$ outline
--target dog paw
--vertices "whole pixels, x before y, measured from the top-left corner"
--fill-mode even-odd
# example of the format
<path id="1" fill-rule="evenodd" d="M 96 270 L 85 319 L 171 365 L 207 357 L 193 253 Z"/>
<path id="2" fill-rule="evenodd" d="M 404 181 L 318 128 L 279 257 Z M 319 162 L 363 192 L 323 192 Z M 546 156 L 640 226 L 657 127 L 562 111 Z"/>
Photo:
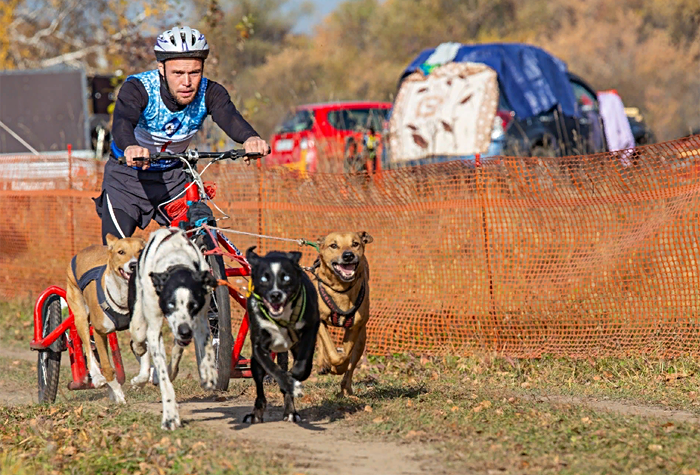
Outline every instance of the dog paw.
<path id="1" fill-rule="evenodd" d="M 110 401 L 114 402 L 118 404 L 126 404 L 126 400 L 120 385 L 115 381 L 108 383 L 108 392 Z"/>
<path id="2" fill-rule="evenodd" d="M 161 428 L 164 430 L 174 430 L 181 427 L 181 422 L 179 416 L 176 415 L 171 417 L 164 417 L 162 421 Z"/>
<path id="3" fill-rule="evenodd" d="M 294 398 L 299 398 L 303 396 L 303 392 L 302 383 L 296 380 L 293 380 L 293 389 L 292 394 Z"/>
<path id="4" fill-rule="evenodd" d="M 144 375 L 139 374 L 130 380 L 131 385 L 134 386 L 141 387 L 146 384 L 149 380 L 150 379 L 148 374 Z"/>
<path id="5" fill-rule="evenodd" d="M 215 366 L 202 366 L 200 369 L 200 384 L 203 389 L 210 391 L 215 389 L 218 381 L 218 374 L 217 370 Z"/>
<path id="6" fill-rule="evenodd" d="M 297 412 L 293 412 L 283 417 L 283 420 L 287 422 L 292 422 L 297 423 L 302 421 L 300 420 L 302 420 L 300 416 Z"/>
<path id="7" fill-rule="evenodd" d="M 203 389 L 208 391 L 212 391 L 216 389 L 216 385 L 217 383 L 216 378 L 213 379 L 211 379 L 203 381 L 202 380 L 200 384 Z"/>
<path id="8" fill-rule="evenodd" d="M 246 415 L 243 419 L 243 423 L 249 423 L 251 424 L 260 423 L 264 422 L 262 416 L 258 416 L 254 413 L 251 413 Z"/>
<path id="9" fill-rule="evenodd" d="M 94 388 L 99 388 L 107 384 L 107 380 L 104 376 L 100 374 L 95 374 L 97 375 L 91 376 L 92 383 Z"/>

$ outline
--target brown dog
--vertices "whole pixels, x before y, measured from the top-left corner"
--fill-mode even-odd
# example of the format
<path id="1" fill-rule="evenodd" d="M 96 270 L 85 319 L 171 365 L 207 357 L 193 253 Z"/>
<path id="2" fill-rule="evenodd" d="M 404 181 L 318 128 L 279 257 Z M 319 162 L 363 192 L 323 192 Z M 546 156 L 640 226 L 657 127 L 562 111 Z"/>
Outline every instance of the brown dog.
<path id="1" fill-rule="evenodd" d="M 110 398 L 119 403 L 125 403 L 124 395 L 120 385 L 114 377 L 114 371 L 109 360 L 107 350 L 107 334 L 128 329 L 130 318 L 128 310 L 128 281 L 137 264 L 138 258 L 146 242 L 140 238 L 131 238 L 119 239 L 108 233 L 106 237 L 107 246 L 93 245 L 79 252 L 72 260 L 67 270 L 67 285 L 66 292 L 67 302 L 74 316 L 76 328 L 86 350 L 89 372 L 94 387 L 100 387 L 107 384 Z M 90 324 L 93 328 L 95 344 L 99 357 L 99 366 L 90 348 Z"/>
<path id="2" fill-rule="evenodd" d="M 315 284 L 319 295 L 319 307 L 321 322 L 318 335 L 319 347 L 319 359 L 322 371 L 329 371 L 334 374 L 344 374 L 341 384 L 340 395 L 352 395 L 352 376 L 364 352 L 366 341 L 366 325 L 369 318 L 370 299 L 369 284 L 369 264 L 364 254 L 366 245 L 374 241 L 367 232 L 334 232 L 319 241 L 319 256 L 314 265 Z M 328 325 L 344 328 L 343 354 L 339 355 L 327 329 Z"/>

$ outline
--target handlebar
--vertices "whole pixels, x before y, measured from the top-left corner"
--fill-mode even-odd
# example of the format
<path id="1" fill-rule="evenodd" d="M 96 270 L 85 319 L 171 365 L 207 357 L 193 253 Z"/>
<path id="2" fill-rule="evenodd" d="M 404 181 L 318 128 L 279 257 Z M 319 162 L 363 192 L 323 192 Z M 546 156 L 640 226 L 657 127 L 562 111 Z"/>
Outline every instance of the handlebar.
<path id="1" fill-rule="evenodd" d="M 211 159 L 212 162 L 228 159 L 235 160 L 241 158 L 260 159 L 264 154 L 247 153 L 242 149 L 233 149 L 223 152 L 199 152 L 196 150 L 188 150 L 182 153 L 157 152 L 153 153 L 147 158 L 142 157 L 133 159 L 136 162 L 142 163 L 146 162 L 151 163 L 161 160 L 172 159 L 184 160 L 190 163 L 194 164 L 200 159 Z M 119 157 L 117 161 L 121 164 L 126 164 L 126 157 Z"/>

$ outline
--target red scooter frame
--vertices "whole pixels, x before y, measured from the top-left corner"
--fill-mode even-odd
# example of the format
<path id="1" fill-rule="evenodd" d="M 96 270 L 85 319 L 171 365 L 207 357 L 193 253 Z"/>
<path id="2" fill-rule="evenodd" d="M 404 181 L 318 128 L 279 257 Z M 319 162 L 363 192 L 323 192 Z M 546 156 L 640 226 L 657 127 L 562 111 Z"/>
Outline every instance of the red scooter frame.
<path id="1" fill-rule="evenodd" d="M 61 338 L 64 338 L 60 347 L 68 350 L 70 357 L 72 379 L 67 386 L 71 390 L 94 389 L 89 374 L 82 342 L 75 327 L 73 314 L 69 307 L 69 317 L 43 339 L 43 311 L 46 301 L 54 295 L 66 300 L 66 291 L 58 286 L 50 286 L 41 293 L 35 304 L 34 311 L 34 335 L 30 345 L 31 350 L 44 351 Z M 226 281 L 219 281 L 223 285 L 227 285 L 230 296 L 244 309 L 245 313 L 237 334 L 232 353 L 231 378 L 251 378 L 250 360 L 240 358 L 243 345 L 249 329 L 249 320 L 247 310 L 247 299 Z M 251 267 L 236 247 L 220 232 L 203 224 L 202 228 L 209 234 L 214 245 L 214 249 L 207 251 L 205 255 L 215 254 L 225 256 L 240 265 L 240 267 L 226 269 L 226 277 L 250 277 Z M 117 380 L 122 385 L 125 381 L 125 373 L 116 332 L 107 335 Z M 196 181 L 192 181 L 185 190 L 185 206 L 189 207 L 191 203 L 201 200 L 200 188 Z M 186 213 L 182 213 L 170 223 L 175 228 L 187 220 Z M 190 229 L 185 232 L 191 237 L 195 230 Z M 90 333 L 94 332 L 91 326 Z"/>

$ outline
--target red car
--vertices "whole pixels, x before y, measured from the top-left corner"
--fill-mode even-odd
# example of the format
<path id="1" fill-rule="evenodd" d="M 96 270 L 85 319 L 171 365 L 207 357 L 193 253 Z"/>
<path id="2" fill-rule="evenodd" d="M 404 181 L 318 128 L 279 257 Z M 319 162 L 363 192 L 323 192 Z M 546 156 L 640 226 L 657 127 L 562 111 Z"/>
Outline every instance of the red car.
<path id="1" fill-rule="evenodd" d="M 393 103 L 387 102 L 356 101 L 309 104 L 296 107 L 277 128 L 270 141 L 272 153 L 264 159 L 264 164 L 271 166 L 284 166 L 304 173 L 308 171 L 338 172 L 343 170 L 343 161 L 351 143 L 362 143 L 363 136 L 371 127 L 378 137 L 384 127 L 384 122 Z"/>

